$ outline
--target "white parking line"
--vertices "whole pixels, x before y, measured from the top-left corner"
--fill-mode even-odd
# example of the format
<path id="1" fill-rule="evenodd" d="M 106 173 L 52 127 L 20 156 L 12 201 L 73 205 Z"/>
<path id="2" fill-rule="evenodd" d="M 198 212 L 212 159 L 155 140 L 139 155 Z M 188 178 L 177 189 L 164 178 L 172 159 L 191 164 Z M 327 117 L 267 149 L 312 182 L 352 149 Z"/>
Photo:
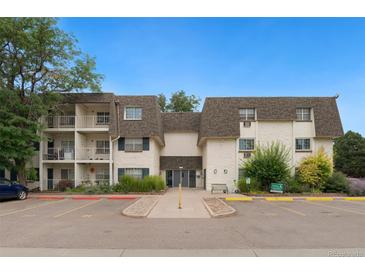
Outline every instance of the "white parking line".
<path id="1" fill-rule="evenodd" d="M 79 207 L 75 208 L 72 209 L 61 213 L 54 216 L 52 217 L 57 218 L 64 216 L 65 215 L 81 209 L 94 204 L 98 203 L 103 200 L 99 199 L 101 200 L 97 200 L 83 205 Z"/>
<path id="2" fill-rule="evenodd" d="M 307 215 L 299 211 L 289 208 L 283 206 L 275 205 L 278 207 L 285 210 L 298 215 L 302 216 L 306 216 Z"/>
<path id="3" fill-rule="evenodd" d="M 65 201 L 63 200 L 58 200 L 60 201 L 55 201 L 39 204 L 35 206 L 30 207 L 22 209 L 16 210 L 9 212 L 1 214 L 0 213 L 0 217 L 2 217 L 15 214 L 18 213 L 33 209 L 43 207 L 48 205 L 57 203 Z"/>

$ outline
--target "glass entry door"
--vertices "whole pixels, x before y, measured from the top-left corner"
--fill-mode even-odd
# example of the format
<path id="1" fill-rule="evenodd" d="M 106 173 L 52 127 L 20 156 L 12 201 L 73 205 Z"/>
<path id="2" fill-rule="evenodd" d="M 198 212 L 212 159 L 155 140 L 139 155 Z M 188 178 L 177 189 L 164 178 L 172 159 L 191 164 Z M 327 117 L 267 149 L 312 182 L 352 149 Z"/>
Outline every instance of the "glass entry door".
<path id="1" fill-rule="evenodd" d="M 195 188 L 196 186 L 196 171 L 194 170 L 168 170 L 167 169 L 166 174 L 167 185 L 170 186 L 174 187 L 178 187 L 180 182 L 182 185 L 182 187 L 188 187 Z"/>

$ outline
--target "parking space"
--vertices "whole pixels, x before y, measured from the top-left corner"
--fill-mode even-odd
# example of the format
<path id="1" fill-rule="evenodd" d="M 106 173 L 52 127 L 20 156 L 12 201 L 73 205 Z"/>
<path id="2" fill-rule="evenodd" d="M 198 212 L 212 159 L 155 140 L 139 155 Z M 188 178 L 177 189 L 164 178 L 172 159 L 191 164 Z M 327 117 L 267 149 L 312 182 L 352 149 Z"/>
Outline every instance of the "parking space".
<path id="1" fill-rule="evenodd" d="M 223 218 L 132 218 L 124 216 L 120 213 L 135 200 L 111 200 L 103 198 L 94 200 L 76 200 L 72 199 L 52 200 L 31 199 L 24 201 L 9 201 L 0 203 L 0 247 L 49 248 L 113 248 L 166 249 L 173 248 L 177 249 L 264 248 L 361 248 L 365 247 L 365 235 L 363 231 L 365 224 L 365 201 L 311 201 L 273 202 L 262 200 L 254 200 L 250 202 L 226 202 L 238 211 L 235 215 Z"/>

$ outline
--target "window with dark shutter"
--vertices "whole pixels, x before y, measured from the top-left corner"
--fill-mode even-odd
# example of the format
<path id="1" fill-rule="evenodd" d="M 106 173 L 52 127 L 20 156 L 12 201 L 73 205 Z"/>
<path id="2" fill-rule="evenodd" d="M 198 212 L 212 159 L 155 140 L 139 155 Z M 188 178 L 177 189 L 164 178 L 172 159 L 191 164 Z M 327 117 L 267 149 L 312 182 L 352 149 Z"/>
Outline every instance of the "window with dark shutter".
<path id="1" fill-rule="evenodd" d="M 125 168 L 118 168 L 118 181 L 119 179 L 119 178 L 125 174 Z"/>
<path id="2" fill-rule="evenodd" d="M 143 138 L 143 149 L 144 151 L 148 151 L 149 149 L 149 139 L 150 138 L 147 137 Z"/>
<path id="3" fill-rule="evenodd" d="M 121 137 L 118 139 L 118 150 L 120 151 L 124 151 L 125 149 L 125 138 Z"/>
<path id="4" fill-rule="evenodd" d="M 146 177 L 144 176 L 149 176 L 149 168 L 143 168 L 142 171 L 142 178 Z"/>

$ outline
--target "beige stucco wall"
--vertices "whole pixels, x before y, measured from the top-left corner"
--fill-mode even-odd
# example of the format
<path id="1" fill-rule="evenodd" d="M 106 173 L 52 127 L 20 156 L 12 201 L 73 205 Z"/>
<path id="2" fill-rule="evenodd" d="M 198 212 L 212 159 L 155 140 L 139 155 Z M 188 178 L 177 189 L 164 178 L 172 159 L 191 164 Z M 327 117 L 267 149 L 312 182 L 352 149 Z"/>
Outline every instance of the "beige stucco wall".
<path id="1" fill-rule="evenodd" d="M 114 170 L 113 172 L 114 182 L 117 182 L 118 178 L 118 168 L 149 168 L 149 175 L 160 175 L 159 164 L 159 155 L 160 148 L 157 142 L 152 138 L 150 138 L 150 147 L 149 151 L 136 152 L 132 152 L 118 151 L 118 141 L 113 142 L 113 154 Z"/>
<path id="2" fill-rule="evenodd" d="M 164 133 L 165 145 L 161 151 L 161 156 L 201 156 L 202 154 L 201 149 L 197 145 L 198 133 L 192 132 L 177 132 L 173 133 Z"/>
<path id="3" fill-rule="evenodd" d="M 236 139 L 208 139 L 205 144 L 206 154 L 206 160 L 205 165 L 206 171 L 206 186 L 208 191 L 212 190 L 211 189 L 211 184 L 225 184 L 229 187 L 229 191 L 233 191 L 235 187 L 234 182 L 237 176 L 237 156 Z M 225 175 L 224 170 L 228 170 Z"/>

